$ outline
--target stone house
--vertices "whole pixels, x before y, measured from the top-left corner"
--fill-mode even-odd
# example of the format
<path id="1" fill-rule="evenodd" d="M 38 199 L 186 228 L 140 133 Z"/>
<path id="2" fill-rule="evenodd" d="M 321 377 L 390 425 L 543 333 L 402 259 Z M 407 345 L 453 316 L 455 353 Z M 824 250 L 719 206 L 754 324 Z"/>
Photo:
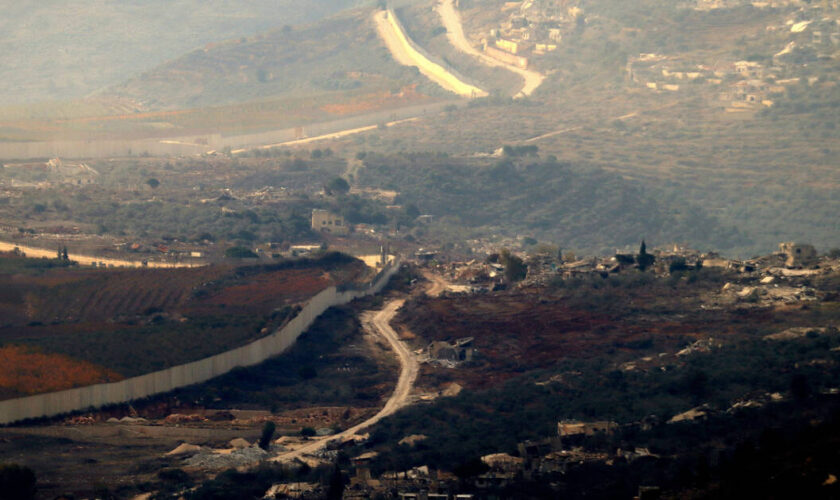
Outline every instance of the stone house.
<path id="1" fill-rule="evenodd" d="M 343 235 L 348 234 L 349 229 L 343 217 L 335 214 L 327 210 L 319 209 L 314 209 L 312 212 L 311 227 L 314 231 L 320 231 Z"/>
<path id="2" fill-rule="evenodd" d="M 817 257 L 817 253 L 815 249 L 812 245 L 792 242 L 784 242 L 779 244 L 779 251 L 786 256 L 785 266 L 789 268 L 807 266 L 816 263 Z"/>

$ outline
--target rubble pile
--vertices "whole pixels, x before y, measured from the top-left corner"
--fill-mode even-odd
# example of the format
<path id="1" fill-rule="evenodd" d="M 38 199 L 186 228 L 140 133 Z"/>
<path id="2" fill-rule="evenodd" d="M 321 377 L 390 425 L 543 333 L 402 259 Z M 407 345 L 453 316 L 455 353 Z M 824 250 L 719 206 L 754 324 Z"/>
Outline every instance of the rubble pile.
<path id="1" fill-rule="evenodd" d="M 216 452 L 212 450 L 204 449 L 184 461 L 187 466 L 205 469 L 225 469 L 253 465 L 265 459 L 269 456 L 268 452 L 258 447 L 248 447 L 230 451 L 224 450 L 221 452 Z"/>

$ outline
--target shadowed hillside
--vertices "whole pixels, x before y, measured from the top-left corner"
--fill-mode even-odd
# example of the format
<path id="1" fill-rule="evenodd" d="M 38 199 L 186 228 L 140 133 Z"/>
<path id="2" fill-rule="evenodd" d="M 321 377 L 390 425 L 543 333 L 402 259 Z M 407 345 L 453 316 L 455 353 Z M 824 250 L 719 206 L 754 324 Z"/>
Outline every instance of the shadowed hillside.
<path id="1" fill-rule="evenodd" d="M 0 21 L 0 29 L 4 34 L 0 44 L 0 101 L 7 105 L 41 100 L 76 98 L 84 96 L 210 42 L 247 36 L 260 31 L 317 19 L 353 5 L 354 0 L 318 0 L 302 3 L 285 0 L 249 0 L 229 2 L 223 0 L 168 2 L 158 0 L 138 1 L 72 2 L 68 0 L 52 0 L 44 2 L 5 3 Z"/>
<path id="2" fill-rule="evenodd" d="M 440 92 L 413 68 L 407 68 L 396 64 L 373 28 L 370 9 L 361 9 L 347 12 L 320 22 L 302 27 L 284 27 L 247 39 L 230 41 L 194 51 L 143 74 L 109 90 L 108 94 L 135 99 L 155 108 L 186 106 L 203 106 L 281 96 L 302 96 L 324 100 L 324 94 L 360 89 L 368 91 L 398 90 L 406 85 L 419 84 L 423 93 Z"/>

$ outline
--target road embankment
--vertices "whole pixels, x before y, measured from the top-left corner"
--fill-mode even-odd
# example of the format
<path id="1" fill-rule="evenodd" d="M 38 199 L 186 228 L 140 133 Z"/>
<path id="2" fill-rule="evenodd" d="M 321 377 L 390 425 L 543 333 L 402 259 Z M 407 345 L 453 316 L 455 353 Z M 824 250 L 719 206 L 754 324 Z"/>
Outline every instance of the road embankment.
<path id="1" fill-rule="evenodd" d="M 474 57 L 483 64 L 492 67 L 499 67 L 515 73 L 523 78 L 523 86 L 513 98 L 518 98 L 531 95 L 544 81 L 545 76 L 535 71 L 522 68 L 495 59 L 479 51 L 470 44 L 464 33 L 461 18 L 454 5 L 453 0 L 441 0 L 436 9 L 447 31 L 447 38 L 454 47 L 464 53 Z"/>
<path id="2" fill-rule="evenodd" d="M 392 10 L 383 11 L 374 13 L 374 20 L 378 34 L 382 38 L 395 60 L 402 65 L 417 67 L 422 74 L 443 88 L 458 95 L 471 98 L 478 97 L 484 97 L 488 95 L 486 91 L 463 81 L 449 70 L 439 64 L 432 61 L 418 49 L 405 33 L 403 28 Z"/>
<path id="3" fill-rule="evenodd" d="M 68 259 L 76 262 L 82 265 L 95 265 L 109 267 L 138 267 L 161 268 L 174 268 L 199 267 L 206 264 L 199 262 L 170 262 L 150 261 L 128 260 L 93 256 L 74 253 L 68 253 Z M 56 258 L 57 254 L 57 249 L 49 249 L 39 248 L 0 241 L 0 251 L 5 252 L 10 252 L 16 249 L 31 258 Z"/>

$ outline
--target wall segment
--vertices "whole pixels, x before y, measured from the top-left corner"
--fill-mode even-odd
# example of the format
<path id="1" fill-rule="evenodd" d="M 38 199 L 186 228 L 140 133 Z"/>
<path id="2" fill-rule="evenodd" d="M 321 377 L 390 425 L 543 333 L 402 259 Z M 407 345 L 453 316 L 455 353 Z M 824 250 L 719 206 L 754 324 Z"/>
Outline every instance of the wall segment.
<path id="1" fill-rule="evenodd" d="M 463 81 L 449 70 L 431 60 L 423 52 L 413 41 L 408 38 L 393 10 L 375 12 L 374 17 L 378 32 L 396 61 L 404 65 L 416 66 L 422 74 L 445 89 L 462 96 L 471 98 L 488 96 L 487 92 Z"/>
<path id="2" fill-rule="evenodd" d="M 0 401 L 0 424 L 7 424 L 26 419 L 52 416 L 107 405 L 127 402 L 203 382 L 224 374 L 234 368 L 255 365 L 283 352 L 312 324 L 317 317 L 330 307 L 347 303 L 354 299 L 379 292 L 401 265 L 398 260 L 382 270 L 367 286 L 358 289 L 340 291 L 335 287 L 327 288 L 314 296 L 290 322 L 270 335 L 235 349 L 196 361 L 116 382 L 82 387 L 56 392 Z"/>

